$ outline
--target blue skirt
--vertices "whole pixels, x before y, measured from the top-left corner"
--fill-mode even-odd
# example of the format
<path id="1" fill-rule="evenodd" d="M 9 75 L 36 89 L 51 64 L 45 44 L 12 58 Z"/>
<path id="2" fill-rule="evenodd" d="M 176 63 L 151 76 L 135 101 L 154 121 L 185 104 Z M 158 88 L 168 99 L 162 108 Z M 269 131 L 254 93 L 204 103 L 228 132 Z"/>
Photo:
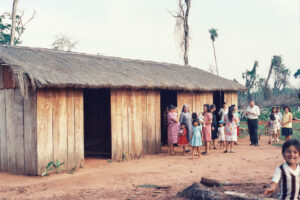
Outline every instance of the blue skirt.
<path id="1" fill-rule="evenodd" d="M 288 136 L 293 135 L 293 133 L 292 128 L 282 128 L 282 135 L 284 136 Z"/>

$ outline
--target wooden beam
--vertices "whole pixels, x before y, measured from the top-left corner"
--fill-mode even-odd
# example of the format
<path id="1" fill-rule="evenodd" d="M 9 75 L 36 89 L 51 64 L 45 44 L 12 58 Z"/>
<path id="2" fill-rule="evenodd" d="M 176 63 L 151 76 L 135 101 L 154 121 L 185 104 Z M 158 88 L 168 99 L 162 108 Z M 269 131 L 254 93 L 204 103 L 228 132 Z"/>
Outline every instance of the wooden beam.
<path id="1" fill-rule="evenodd" d="M 74 96 L 75 116 L 75 152 L 76 166 L 80 166 L 79 167 L 83 166 L 84 162 L 84 125 L 83 101 L 83 90 L 79 89 L 78 89 L 74 91 Z"/>
<path id="2" fill-rule="evenodd" d="M 7 142 L 6 123 L 6 90 L 0 90 L 0 168 L 2 171 L 6 171 L 8 170 L 7 163 Z"/>
<path id="3" fill-rule="evenodd" d="M 67 99 L 67 144 L 67 161 L 68 169 L 72 169 L 76 166 L 75 153 L 75 116 L 74 97 L 74 90 L 72 89 L 67 89 L 66 93 Z"/>

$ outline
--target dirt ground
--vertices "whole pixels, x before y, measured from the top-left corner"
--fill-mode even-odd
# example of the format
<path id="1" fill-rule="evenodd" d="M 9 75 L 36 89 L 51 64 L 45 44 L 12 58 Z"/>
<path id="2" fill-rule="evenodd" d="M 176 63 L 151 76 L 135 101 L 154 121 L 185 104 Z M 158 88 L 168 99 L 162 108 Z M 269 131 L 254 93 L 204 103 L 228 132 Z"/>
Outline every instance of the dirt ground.
<path id="1" fill-rule="evenodd" d="M 192 160 L 190 155 L 182 156 L 180 152 L 175 156 L 169 156 L 165 153 L 154 155 L 145 156 L 143 159 L 119 163 L 120 162 L 108 162 L 107 160 L 95 159 L 86 159 L 84 167 L 73 174 L 66 173 L 62 174 L 52 174 L 47 177 L 35 177 L 15 175 L 2 172 L 0 174 L 0 199 L 90 199 L 174 199 L 177 192 L 185 188 L 195 182 L 199 182 L 202 176 L 235 183 L 239 182 L 252 183 L 268 183 L 276 167 L 283 162 L 279 146 L 267 145 L 267 137 L 262 137 L 260 141 L 261 147 L 250 146 L 248 138 L 241 139 L 235 149 L 237 153 L 224 154 L 222 150 L 211 150 L 210 155 L 203 156 L 199 159 Z M 169 186 L 161 188 L 154 188 L 148 185 Z"/>

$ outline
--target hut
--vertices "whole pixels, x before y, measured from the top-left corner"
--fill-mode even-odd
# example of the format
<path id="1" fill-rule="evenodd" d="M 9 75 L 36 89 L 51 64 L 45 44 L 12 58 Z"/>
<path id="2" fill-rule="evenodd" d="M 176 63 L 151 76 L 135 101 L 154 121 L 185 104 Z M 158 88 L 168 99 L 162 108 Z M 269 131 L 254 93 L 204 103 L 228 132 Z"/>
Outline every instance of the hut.
<path id="1" fill-rule="evenodd" d="M 164 63 L 85 54 L 79 53 L 57 51 L 37 48 L 0 46 L 0 170 L 19 174 L 40 175 L 48 162 L 58 160 L 65 163 L 63 166 L 65 170 L 83 166 L 84 158 L 90 156 L 102 157 L 114 160 L 133 159 L 142 155 L 160 152 L 161 144 L 166 142 L 163 123 L 163 115 L 165 107 L 170 104 L 177 105 L 180 110 L 183 104 L 189 104 L 193 112 L 200 111 L 204 103 L 215 103 L 218 107 L 225 101 L 231 104 L 238 104 L 237 91 L 245 90 L 244 86 L 232 81 L 212 74 L 197 68 Z"/>

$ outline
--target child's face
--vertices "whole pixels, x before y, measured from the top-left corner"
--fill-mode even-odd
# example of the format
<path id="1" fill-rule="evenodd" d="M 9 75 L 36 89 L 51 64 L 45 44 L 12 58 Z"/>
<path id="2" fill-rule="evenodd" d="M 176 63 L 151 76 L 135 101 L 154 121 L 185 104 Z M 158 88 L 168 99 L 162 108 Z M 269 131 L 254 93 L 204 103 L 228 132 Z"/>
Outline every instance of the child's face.
<path id="1" fill-rule="evenodd" d="M 220 127 L 223 127 L 223 123 L 222 124 L 221 122 Z"/>
<path id="2" fill-rule="evenodd" d="M 290 109 L 286 108 L 283 110 L 287 113 L 290 111 L 288 110 Z"/>
<path id="3" fill-rule="evenodd" d="M 299 159 L 299 152 L 295 146 L 291 145 L 288 149 L 287 148 L 283 154 L 283 156 L 287 163 L 288 164 L 290 165 L 297 164 Z"/>
<path id="4" fill-rule="evenodd" d="M 198 126 L 198 122 L 194 122 L 193 124 L 196 128 Z"/>
<path id="5" fill-rule="evenodd" d="M 186 128 L 185 125 L 181 125 L 181 129 L 185 129 Z"/>

